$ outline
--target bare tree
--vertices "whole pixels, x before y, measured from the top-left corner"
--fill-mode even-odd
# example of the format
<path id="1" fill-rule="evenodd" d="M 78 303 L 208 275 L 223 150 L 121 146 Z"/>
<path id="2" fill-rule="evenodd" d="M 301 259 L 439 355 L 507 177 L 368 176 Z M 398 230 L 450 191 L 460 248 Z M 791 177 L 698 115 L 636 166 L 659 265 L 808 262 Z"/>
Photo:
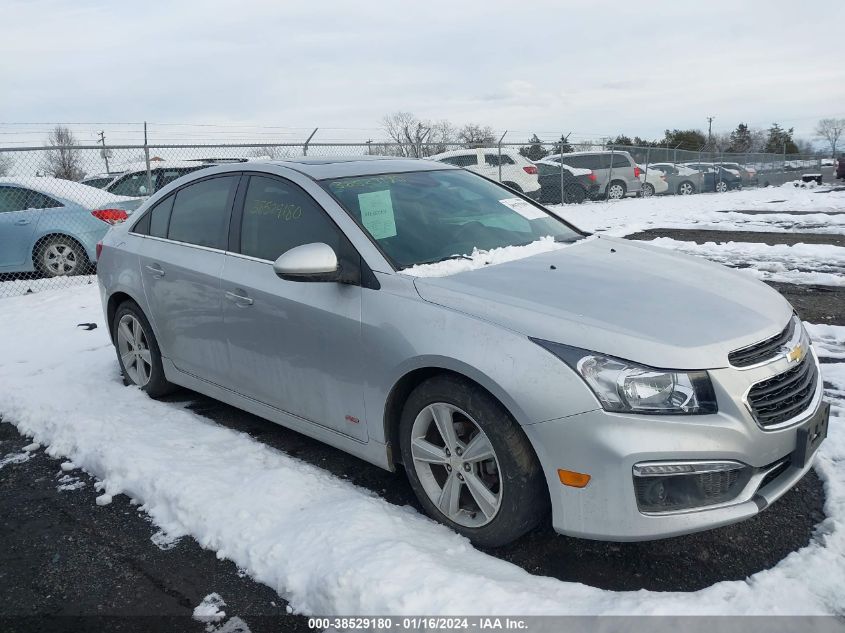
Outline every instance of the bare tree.
<path id="1" fill-rule="evenodd" d="M 459 131 L 457 135 L 457 139 L 460 143 L 469 148 L 476 147 L 495 145 L 497 140 L 494 130 L 489 126 L 485 126 L 475 123 L 470 123 L 463 126 Z"/>
<path id="2" fill-rule="evenodd" d="M 422 156 L 429 156 L 443 152 L 448 150 L 450 145 L 456 144 L 457 131 L 452 123 L 445 119 L 429 125 L 430 132 L 422 149 Z"/>
<path id="3" fill-rule="evenodd" d="M 62 126 L 57 126 L 49 133 L 48 142 L 51 147 L 47 152 L 42 164 L 42 169 L 46 175 L 69 180 L 77 181 L 82 179 L 85 175 L 79 150 L 73 148 L 78 142 L 69 128 Z"/>
<path id="4" fill-rule="evenodd" d="M 0 176 L 5 176 L 9 174 L 12 168 L 13 160 L 7 155 L 0 152 Z"/>
<path id="5" fill-rule="evenodd" d="M 831 155 L 836 157 L 836 147 L 839 139 L 845 129 L 845 119 L 826 118 L 819 121 L 815 130 L 817 137 L 825 140 L 831 145 Z"/>
<path id="6" fill-rule="evenodd" d="M 431 132 L 431 126 L 429 122 L 420 120 L 413 114 L 409 112 L 395 112 L 385 116 L 382 121 L 382 128 L 397 145 L 397 154 L 405 157 L 420 157 L 423 143 Z"/>

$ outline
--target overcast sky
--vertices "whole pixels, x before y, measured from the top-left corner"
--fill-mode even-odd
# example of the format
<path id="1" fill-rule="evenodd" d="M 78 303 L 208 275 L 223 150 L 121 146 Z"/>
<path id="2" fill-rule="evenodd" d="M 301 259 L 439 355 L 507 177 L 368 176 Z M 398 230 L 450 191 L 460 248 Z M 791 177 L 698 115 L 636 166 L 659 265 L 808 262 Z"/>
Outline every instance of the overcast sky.
<path id="1" fill-rule="evenodd" d="M 3 0 L 4 30 L 0 42 L 0 144 L 25 141 L 47 129 L 36 125 L 13 127 L 6 123 L 82 122 L 83 141 L 102 123 L 109 123 L 112 142 L 138 128 L 118 124 L 136 122 L 279 126 L 267 129 L 158 126 L 156 132 L 178 138 L 272 134 L 302 136 L 307 128 L 321 127 L 321 138 L 366 138 L 377 134 L 380 118 L 388 112 L 405 109 L 423 118 L 485 123 L 522 140 L 535 131 L 545 137 L 572 131 L 575 139 L 627 134 L 659 139 L 666 127 L 707 127 L 706 117 L 713 114 L 715 131 L 730 131 L 740 120 L 761 128 L 776 120 L 808 139 L 818 117 L 845 116 L 845 1 L 752 0 L 565 2 L 483 0 L 253 2 L 228 0 L 123 2 L 86 0 L 55 2 Z"/>

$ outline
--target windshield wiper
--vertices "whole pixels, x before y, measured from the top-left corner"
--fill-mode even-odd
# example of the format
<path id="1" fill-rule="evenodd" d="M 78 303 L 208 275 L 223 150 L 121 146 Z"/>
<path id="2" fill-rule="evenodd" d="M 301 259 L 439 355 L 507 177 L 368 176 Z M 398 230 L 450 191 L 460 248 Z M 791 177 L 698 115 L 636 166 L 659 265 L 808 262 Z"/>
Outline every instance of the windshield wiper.
<path id="1" fill-rule="evenodd" d="M 418 265 L 424 265 L 433 264 L 441 262 L 450 260 L 461 259 L 472 260 L 472 257 L 464 254 L 455 254 L 447 256 L 430 260 L 427 260 L 401 267 L 404 269 L 409 268 Z"/>

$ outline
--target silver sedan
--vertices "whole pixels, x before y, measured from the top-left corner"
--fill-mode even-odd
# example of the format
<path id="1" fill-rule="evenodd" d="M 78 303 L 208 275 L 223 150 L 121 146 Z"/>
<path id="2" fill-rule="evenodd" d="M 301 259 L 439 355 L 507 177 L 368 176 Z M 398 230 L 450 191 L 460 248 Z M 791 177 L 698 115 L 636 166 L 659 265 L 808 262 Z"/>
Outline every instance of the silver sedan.
<path id="1" fill-rule="evenodd" d="M 746 519 L 771 504 L 807 472 L 828 425 L 818 361 L 800 321 L 779 293 L 739 272 L 636 242 L 587 235 L 529 199 L 471 172 L 428 161 L 357 158 L 246 163 L 214 167 L 181 178 L 154 194 L 127 222 L 111 229 L 99 247 L 98 275 L 104 308 L 125 380 L 157 398 L 180 384 L 323 441 L 389 470 L 403 467 L 426 512 L 483 546 L 500 546 L 535 527 L 551 507 L 553 525 L 560 533 L 598 539 L 643 540 L 687 533 Z"/>

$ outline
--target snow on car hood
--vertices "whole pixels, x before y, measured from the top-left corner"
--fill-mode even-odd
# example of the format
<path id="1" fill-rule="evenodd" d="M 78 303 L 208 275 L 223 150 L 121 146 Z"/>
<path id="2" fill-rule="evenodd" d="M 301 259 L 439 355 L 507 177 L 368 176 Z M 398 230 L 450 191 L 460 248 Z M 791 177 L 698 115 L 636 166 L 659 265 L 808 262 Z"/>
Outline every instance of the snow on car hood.
<path id="1" fill-rule="evenodd" d="M 791 317 L 791 306 L 779 293 L 749 276 L 703 260 L 625 239 L 602 237 L 528 257 L 442 277 L 417 278 L 414 283 L 421 297 L 426 301 L 464 312 L 531 336 L 604 353 L 657 367 L 681 369 L 702 369 L 726 366 L 728 352 L 779 333 Z"/>

